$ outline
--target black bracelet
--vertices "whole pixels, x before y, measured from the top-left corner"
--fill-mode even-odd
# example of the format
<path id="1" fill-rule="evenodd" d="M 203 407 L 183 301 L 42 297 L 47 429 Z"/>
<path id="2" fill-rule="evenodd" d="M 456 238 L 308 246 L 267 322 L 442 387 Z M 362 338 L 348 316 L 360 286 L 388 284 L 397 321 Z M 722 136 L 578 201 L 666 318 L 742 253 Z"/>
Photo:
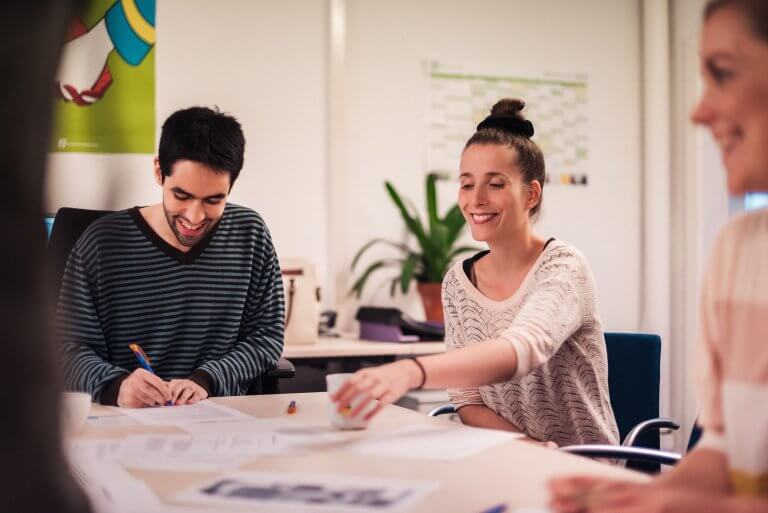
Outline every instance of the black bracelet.
<path id="1" fill-rule="evenodd" d="M 420 384 L 414 389 L 417 390 L 421 390 L 424 386 L 427 378 L 425 369 L 422 363 L 415 357 L 411 356 L 412 357 L 408 357 L 408 359 L 412 360 L 418 367 L 421 372 L 422 378 Z"/>

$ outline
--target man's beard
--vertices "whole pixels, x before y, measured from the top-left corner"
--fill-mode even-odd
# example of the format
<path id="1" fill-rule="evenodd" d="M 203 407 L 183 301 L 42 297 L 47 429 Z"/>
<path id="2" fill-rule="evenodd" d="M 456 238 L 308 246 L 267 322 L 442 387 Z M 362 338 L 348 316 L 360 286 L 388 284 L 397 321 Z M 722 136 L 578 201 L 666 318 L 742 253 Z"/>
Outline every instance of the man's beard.
<path id="1" fill-rule="evenodd" d="M 169 226 L 180 244 L 187 247 L 193 247 L 205 237 L 216 223 L 208 218 L 204 220 L 205 225 L 201 231 L 200 234 L 193 237 L 189 237 L 183 234 L 179 229 L 177 222 L 180 216 L 176 215 L 171 215 L 163 204 L 163 210 Z"/>

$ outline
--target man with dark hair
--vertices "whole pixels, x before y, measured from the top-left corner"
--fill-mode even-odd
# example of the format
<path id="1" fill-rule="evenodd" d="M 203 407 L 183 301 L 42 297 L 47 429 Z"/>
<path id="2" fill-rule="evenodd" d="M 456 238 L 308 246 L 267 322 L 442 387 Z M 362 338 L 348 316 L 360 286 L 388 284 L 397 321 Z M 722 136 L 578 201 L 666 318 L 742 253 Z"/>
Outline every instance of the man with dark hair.
<path id="1" fill-rule="evenodd" d="M 250 209 L 227 202 L 228 194 L 242 167 L 245 141 L 239 123 L 232 117 L 207 108 L 195 107 L 174 112 L 164 123 L 154 167 L 155 178 L 163 192 L 162 203 L 115 212 L 92 224 L 73 247 L 63 279 L 57 314 L 68 387 L 90 393 L 100 403 L 131 407 L 193 403 L 212 395 L 244 395 L 253 379 L 277 363 L 283 349 L 284 313 L 281 274 L 269 232 L 260 216 Z M 128 344 L 139 344 L 150 360 L 153 373 L 142 367 Z"/>

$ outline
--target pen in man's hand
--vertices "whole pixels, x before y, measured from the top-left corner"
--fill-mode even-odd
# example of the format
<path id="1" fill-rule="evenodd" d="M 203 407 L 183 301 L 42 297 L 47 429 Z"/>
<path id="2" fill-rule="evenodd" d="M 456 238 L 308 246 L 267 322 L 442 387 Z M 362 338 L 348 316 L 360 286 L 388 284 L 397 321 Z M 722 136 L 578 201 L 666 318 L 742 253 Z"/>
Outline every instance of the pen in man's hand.
<path id="1" fill-rule="evenodd" d="M 130 343 L 129 347 L 136 357 L 139 362 L 140 366 L 149 372 L 156 375 L 150 364 L 150 360 L 149 358 L 139 345 L 135 343 Z M 173 402 L 170 400 L 165 402 L 165 406 L 172 406 Z"/>

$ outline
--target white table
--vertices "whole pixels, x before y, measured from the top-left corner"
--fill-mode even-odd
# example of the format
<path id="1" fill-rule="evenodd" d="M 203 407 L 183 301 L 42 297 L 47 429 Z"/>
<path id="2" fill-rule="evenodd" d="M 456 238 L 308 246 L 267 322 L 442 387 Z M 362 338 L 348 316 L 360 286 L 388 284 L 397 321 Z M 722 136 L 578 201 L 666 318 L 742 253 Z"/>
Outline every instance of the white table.
<path id="1" fill-rule="evenodd" d="M 263 456 L 243 465 L 242 470 L 278 472 L 305 472 L 438 481 L 440 486 L 411 510 L 420 512 L 459 513 L 477 513 L 498 503 L 505 503 L 512 507 L 543 505 L 547 500 L 546 482 L 556 476 L 576 473 L 641 481 L 648 477 L 627 470 L 518 441 L 511 441 L 465 459 L 452 461 L 363 456 L 331 446 L 308 454 Z M 213 400 L 257 417 L 286 416 L 285 409 L 290 400 L 295 400 L 299 407 L 298 412 L 290 417 L 297 425 L 325 422 L 326 393 L 220 398 Z M 182 489 L 202 484 L 218 474 L 212 473 L 146 471 L 131 469 L 130 474 L 146 482 L 160 498 L 166 501 Z M 380 413 L 367 430 L 356 432 L 351 436 L 372 437 L 398 427 L 414 424 L 437 423 L 456 429 L 462 428 L 443 419 L 431 417 L 391 405 Z M 175 427 L 132 426 L 95 428 L 87 426 L 76 437 L 81 439 L 118 438 L 140 433 L 181 432 Z M 92 414 L 104 413 L 107 409 L 97 405 L 92 408 Z"/>

